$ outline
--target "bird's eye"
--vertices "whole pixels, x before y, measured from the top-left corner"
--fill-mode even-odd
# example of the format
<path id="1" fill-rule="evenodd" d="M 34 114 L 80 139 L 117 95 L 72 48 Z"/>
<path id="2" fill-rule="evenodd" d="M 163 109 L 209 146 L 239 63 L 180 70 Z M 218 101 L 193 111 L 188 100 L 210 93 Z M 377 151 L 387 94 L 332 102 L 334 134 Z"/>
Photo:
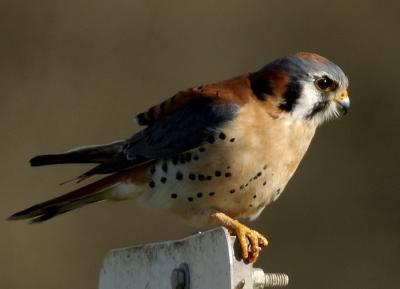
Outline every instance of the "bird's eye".
<path id="1" fill-rule="evenodd" d="M 321 78 L 320 78 L 315 81 L 315 86 L 321 91 L 325 92 L 334 91 L 337 87 L 337 83 L 331 79 L 325 76 Z"/>

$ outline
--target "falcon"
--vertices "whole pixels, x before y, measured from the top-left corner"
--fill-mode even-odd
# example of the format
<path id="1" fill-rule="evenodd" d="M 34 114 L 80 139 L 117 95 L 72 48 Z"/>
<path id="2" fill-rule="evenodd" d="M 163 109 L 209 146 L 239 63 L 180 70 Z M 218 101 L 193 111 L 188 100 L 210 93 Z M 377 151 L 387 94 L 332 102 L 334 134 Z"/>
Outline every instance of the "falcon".
<path id="1" fill-rule="evenodd" d="M 260 233 L 240 223 L 240 219 L 256 219 L 266 206 L 278 198 L 294 173 L 307 150 L 318 126 L 325 121 L 346 114 L 350 103 L 347 92 L 348 80 L 341 68 L 319 54 L 300 52 L 273 61 L 254 73 L 248 73 L 217 83 L 204 85 L 180 91 L 170 98 L 137 115 L 137 122 L 144 128 L 128 139 L 107 144 L 81 147 L 59 154 L 38 155 L 29 161 L 32 166 L 74 163 L 94 163 L 94 167 L 77 178 L 78 183 L 94 175 L 105 174 L 103 178 L 66 194 L 33 206 L 10 216 L 10 220 L 30 219 L 32 223 L 42 222 L 59 215 L 95 202 L 106 200 L 117 201 L 132 200 L 140 205 L 149 207 L 159 211 L 172 214 L 197 227 L 220 224 L 226 227 L 238 238 L 244 260 L 251 263 L 256 261 L 262 248 L 268 244 L 267 239 Z"/>

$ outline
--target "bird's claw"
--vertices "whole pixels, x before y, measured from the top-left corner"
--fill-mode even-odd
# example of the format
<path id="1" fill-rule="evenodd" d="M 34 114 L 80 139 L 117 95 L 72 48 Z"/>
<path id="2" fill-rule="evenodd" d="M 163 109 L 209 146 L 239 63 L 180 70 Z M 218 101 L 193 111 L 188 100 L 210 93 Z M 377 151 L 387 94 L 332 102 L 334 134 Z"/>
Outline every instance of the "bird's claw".
<path id="1" fill-rule="evenodd" d="M 232 234 L 236 235 L 240 245 L 243 259 L 250 263 L 255 263 L 259 256 L 262 247 L 266 247 L 268 244 L 268 240 L 263 235 L 256 231 L 251 229 L 248 227 L 220 212 L 217 212 L 212 215 L 216 220 L 227 228 Z"/>
<path id="2" fill-rule="evenodd" d="M 249 228 L 239 223 L 235 228 L 231 228 L 231 232 L 236 235 L 240 245 L 243 259 L 250 263 L 255 263 L 258 258 L 262 248 L 268 245 L 267 239 L 262 235 L 256 231 Z"/>

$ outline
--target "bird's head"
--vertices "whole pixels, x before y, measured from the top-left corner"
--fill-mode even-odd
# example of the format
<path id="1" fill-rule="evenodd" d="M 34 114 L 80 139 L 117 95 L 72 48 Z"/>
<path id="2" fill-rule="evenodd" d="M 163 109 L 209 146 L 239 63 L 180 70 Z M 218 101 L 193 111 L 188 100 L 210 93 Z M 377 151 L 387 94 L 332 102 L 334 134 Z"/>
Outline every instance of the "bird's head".
<path id="1" fill-rule="evenodd" d="M 313 122 L 319 124 L 328 119 L 334 118 L 346 113 L 349 108 L 350 102 L 347 91 L 348 84 L 348 80 L 341 68 L 327 59 L 314 53 L 302 52 L 301 52 L 273 61 L 255 73 L 251 74 L 251 83 L 253 91 L 258 98 L 263 101 L 268 101 L 273 104 L 274 108 L 293 120 L 304 120 Z"/>

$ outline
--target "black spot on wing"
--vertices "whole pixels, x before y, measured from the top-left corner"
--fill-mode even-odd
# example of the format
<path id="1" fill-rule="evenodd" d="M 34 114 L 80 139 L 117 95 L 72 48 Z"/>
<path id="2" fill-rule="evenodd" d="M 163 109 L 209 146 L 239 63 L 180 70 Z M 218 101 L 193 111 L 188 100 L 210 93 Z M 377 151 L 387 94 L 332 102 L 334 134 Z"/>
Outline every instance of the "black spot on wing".
<path id="1" fill-rule="evenodd" d="M 137 121 L 139 125 L 144 125 L 148 124 L 148 122 L 145 116 L 145 113 L 141 113 L 139 114 L 138 114 L 136 118 L 137 118 Z"/>
<path id="2" fill-rule="evenodd" d="M 152 121 L 154 120 L 155 114 L 155 106 L 154 106 L 150 108 L 147 113 L 147 120 Z"/>
<path id="3" fill-rule="evenodd" d="M 182 180 L 183 179 L 183 175 L 179 170 L 176 174 L 176 179 L 178 180 Z"/>
<path id="4" fill-rule="evenodd" d="M 211 144 L 215 142 L 215 137 L 213 135 L 209 135 L 211 136 L 208 136 L 207 141 Z"/>
<path id="5" fill-rule="evenodd" d="M 149 187 L 152 188 L 156 187 L 155 186 L 155 183 L 152 179 L 149 183 Z"/>

